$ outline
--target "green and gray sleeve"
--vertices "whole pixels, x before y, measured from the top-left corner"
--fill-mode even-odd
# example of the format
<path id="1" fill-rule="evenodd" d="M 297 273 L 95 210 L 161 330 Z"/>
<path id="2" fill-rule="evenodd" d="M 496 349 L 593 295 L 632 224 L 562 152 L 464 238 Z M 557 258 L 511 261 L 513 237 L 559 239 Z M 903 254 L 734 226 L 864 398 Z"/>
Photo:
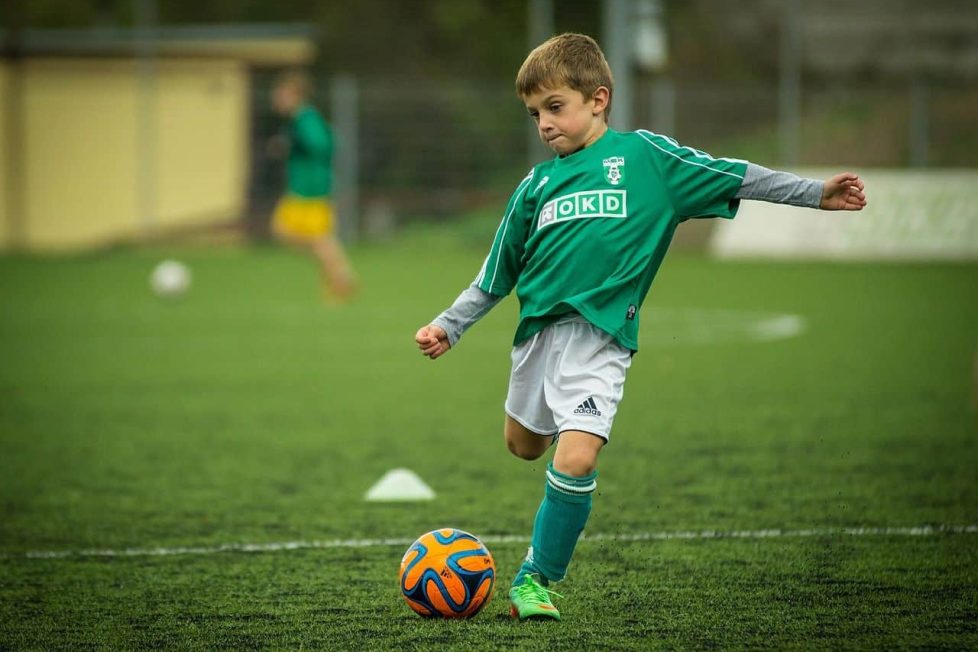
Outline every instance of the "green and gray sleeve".
<path id="1" fill-rule="evenodd" d="M 465 331 L 493 308 L 503 297 L 490 294 L 481 289 L 474 283 L 461 293 L 452 305 L 433 320 L 433 324 L 445 330 L 450 345 L 454 347 Z"/>
<path id="2" fill-rule="evenodd" d="M 803 207 L 818 208 L 820 204 L 823 190 L 823 181 L 805 178 L 786 172 L 772 170 L 749 162 L 741 186 L 736 195 L 737 199 L 757 200 Z"/>
<path id="3" fill-rule="evenodd" d="M 527 224 L 524 201 L 526 190 L 533 177 L 532 170 L 516 188 L 509 201 L 489 252 L 478 275 L 472 284 L 462 292 L 450 307 L 433 320 L 433 324 L 445 330 L 450 344 L 454 346 L 465 331 L 488 312 L 515 287 L 521 270 Z"/>

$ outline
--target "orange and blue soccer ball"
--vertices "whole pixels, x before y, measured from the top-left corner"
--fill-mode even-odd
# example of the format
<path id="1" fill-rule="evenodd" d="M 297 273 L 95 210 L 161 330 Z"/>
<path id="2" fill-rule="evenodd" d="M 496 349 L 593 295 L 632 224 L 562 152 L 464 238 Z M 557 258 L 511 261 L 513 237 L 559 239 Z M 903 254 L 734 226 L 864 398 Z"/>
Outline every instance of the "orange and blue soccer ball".
<path id="1" fill-rule="evenodd" d="M 478 538 L 462 530 L 445 528 L 423 534 L 408 549 L 402 559 L 400 567 L 400 585 L 402 594 L 410 607 L 421 616 L 439 618 L 468 618 L 476 615 L 488 602 L 491 596 L 495 578 L 495 565 L 491 554 Z"/>

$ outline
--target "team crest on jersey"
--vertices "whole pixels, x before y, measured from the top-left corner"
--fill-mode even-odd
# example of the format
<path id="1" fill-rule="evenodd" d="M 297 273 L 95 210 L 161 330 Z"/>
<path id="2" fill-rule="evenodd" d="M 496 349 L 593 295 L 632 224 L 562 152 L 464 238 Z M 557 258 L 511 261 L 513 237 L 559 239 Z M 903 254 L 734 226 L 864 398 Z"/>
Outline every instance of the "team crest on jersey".
<path id="1" fill-rule="evenodd" d="M 603 159 L 603 166 L 606 180 L 612 185 L 619 185 L 624 179 L 623 167 L 625 163 L 624 157 L 619 156 Z"/>

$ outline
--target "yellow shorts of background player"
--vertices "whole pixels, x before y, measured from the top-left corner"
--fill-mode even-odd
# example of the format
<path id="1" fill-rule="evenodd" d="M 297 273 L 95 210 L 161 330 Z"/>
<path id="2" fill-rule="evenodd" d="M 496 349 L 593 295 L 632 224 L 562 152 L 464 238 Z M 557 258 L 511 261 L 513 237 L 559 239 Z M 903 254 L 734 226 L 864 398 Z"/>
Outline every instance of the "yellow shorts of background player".
<path id="1" fill-rule="evenodd" d="M 272 228 L 276 234 L 291 240 L 313 240 L 328 235 L 333 235 L 335 219 L 333 204 L 328 200 L 323 198 L 309 198 L 292 195 L 285 195 L 278 203 L 274 211 Z"/>

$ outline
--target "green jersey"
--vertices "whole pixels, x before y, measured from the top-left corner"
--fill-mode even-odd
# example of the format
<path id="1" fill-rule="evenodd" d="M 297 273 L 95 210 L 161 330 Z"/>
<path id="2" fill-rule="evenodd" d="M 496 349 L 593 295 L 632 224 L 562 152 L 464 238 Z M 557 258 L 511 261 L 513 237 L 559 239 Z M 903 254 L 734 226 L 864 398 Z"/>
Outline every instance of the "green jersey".
<path id="1" fill-rule="evenodd" d="M 293 116 L 290 127 L 290 149 L 286 168 L 288 193 L 303 197 L 314 198 L 330 196 L 332 188 L 332 171 L 331 164 L 333 141 L 331 130 L 317 110 L 309 105 L 302 105 Z"/>
<path id="2" fill-rule="evenodd" d="M 521 182 L 510 199 L 490 251 L 475 282 L 482 291 L 501 297 L 516 289 L 520 304 L 520 317 L 514 343 L 525 340 L 568 313 L 575 312 L 614 337 L 624 347 L 637 351 L 640 309 L 679 222 L 696 217 L 734 218 L 740 204 L 736 197 L 747 167 L 746 161 L 716 158 L 649 131 L 621 133 L 609 129 L 599 140 L 583 150 L 539 164 Z"/>

